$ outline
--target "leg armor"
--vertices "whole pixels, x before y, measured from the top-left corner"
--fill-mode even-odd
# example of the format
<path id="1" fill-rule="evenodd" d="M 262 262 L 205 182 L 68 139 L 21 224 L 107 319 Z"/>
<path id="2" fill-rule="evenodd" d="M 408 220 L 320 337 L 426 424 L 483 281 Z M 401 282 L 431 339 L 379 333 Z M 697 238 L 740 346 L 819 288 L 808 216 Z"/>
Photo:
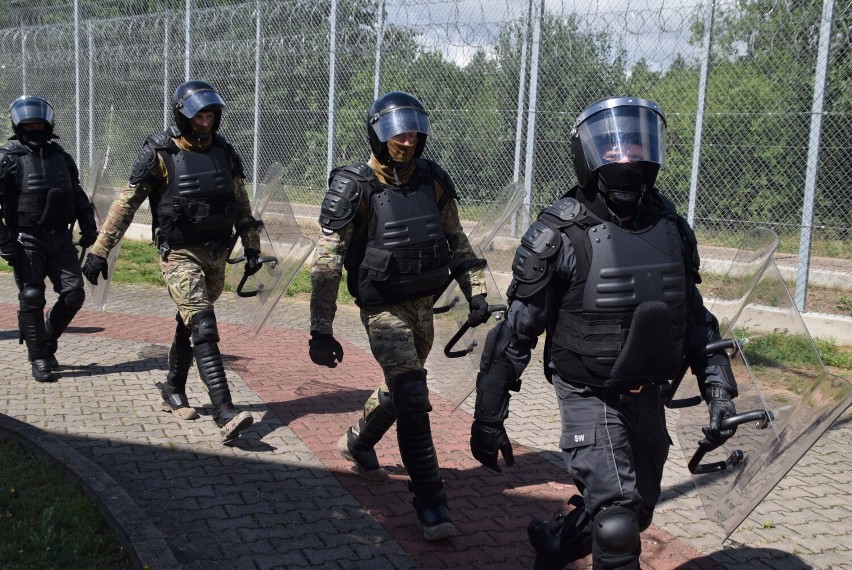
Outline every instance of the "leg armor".
<path id="1" fill-rule="evenodd" d="M 192 319 L 190 325 L 193 351 L 198 368 L 199 374 L 206 387 L 217 414 L 226 409 L 233 409 L 232 402 L 222 358 L 217 344 L 220 339 L 215 315 L 212 310 L 207 310 L 197 313 Z"/>
<path id="2" fill-rule="evenodd" d="M 28 356 L 32 366 L 32 373 L 35 380 L 41 382 L 47 382 L 56 380 L 56 376 L 51 372 L 44 328 L 43 310 L 45 305 L 44 288 L 26 286 L 19 294 L 20 309 L 18 313 L 20 332 L 27 346 Z"/>
<path id="3" fill-rule="evenodd" d="M 185 393 L 185 389 L 188 373 L 193 361 L 193 350 L 190 342 L 191 332 L 184 324 L 179 314 L 175 316 L 177 323 L 174 338 L 168 354 L 169 369 L 166 382 L 156 384 L 161 389 L 164 411 L 170 411 L 182 419 L 195 419 L 199 416 L 189 404 Z"/>
<path id="4" fill-rule="evenodd" d="M 387 479 L 387 473 L 379 464 L 374 447 L 396 421 L 396 410 L 389 394 L 379 389 L 378 394 L 379 405 L 365 418 L 360 419 L 356 425 L 348 429 L 337 445 L 338 451 L 348 460 L 354 463 L 359 474 L 366 479 L 378 481 Z"/>
<path id="5" fill-rule="evenodd" d="M 236 410 L 233 406 L 222 359 L 218 346 L 219 337 L 215 315 L 212 310 L 205 310 L 196 314 L 192 319 L 190 326 L 193 351 L 200 377 L 207 388 L 211 401 L 214 406 L 214 421 L 220 429 L 220 433 L 224 442 L 237 438 L 242 430 L 253 423 L 253 418 L 248 412 Z"/>
<path id="6" fill-rule="evenodd" d="M 533 570 L 559 570 L 569 563 L 583 558 L 592 552 L 592 537 L 591 520 L 585 509 L 584 501 L 580 495 L 575 495 L 569 502 L 575 508 L 566 515 L 560 514 L 548 521 L 533 518 L 528 527 L 528 536 L 536 552 L 536 558 L 534 563 Z"/>
<path id="7" fill-rule="evenodd" d="M 456 530 L 452 524 L 446 504 L 447 499 L 439 472 L 436 452 L 433 443 L 428 413 L 432 408 L 429 402 L 425 370 L 415 370 L 400 374 L 392 382 L 393 389 L 392 398 L 397 411 L 397 436 L 400 453 L 411 480 L 410 487 L 414 495 L 414 504 L 419 524 L 427 540 L 434 540 L 454 535 Z"/>
<path id="8" fill-rule="evenodd" d="M 64 332 L 77 313 L 82 307 L 85 300 L 85 291 L 82 289 L 73 289 L 65 293 L 60 293 L 59 297 L 54 305 L 48 312 L 45 322 L 46 343 L 49 358 L 51 362 L 51 367 L 54 368 L 58 366 L 55 356 L 58 346 L 58 339 Z"/>
<path id="9" fill-rule="evenodd" d="M 613 506 L 601 510 L 594 518 L 593 545 L 593 564 L 595 569 L 610 570 L 638 570 L 641 549 L 640 532 L 636 516 L 633 511 L 619 506 Z"/>

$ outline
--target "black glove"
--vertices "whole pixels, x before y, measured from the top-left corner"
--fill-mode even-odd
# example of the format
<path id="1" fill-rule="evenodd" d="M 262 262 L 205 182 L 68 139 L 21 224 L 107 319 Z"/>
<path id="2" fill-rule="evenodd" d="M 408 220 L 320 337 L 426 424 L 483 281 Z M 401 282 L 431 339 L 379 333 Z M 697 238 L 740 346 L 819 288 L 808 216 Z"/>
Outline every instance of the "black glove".
<path id="1" fill-rule="evenodd" d="M 498 462 L 498 451 L 502 453 L 507 466 L 511 466 L 515 463 L 512 446 L 502 422 L 494 423 L 476 421 L 472 423 L 470 445 L 473 456 L 483 465 L 498 472 L 502 472 Z"/>
<path id="2" fill-rule="evenodd" d="M 719 447 L 735 434 L 736 430 L 736 426 L 726 429 L 721 429 L 721 423 L 724 418 L 735 415 L 736 411 L 730 395 L 723 387 L 716 384 L 711 384 L 705 388 L 705 399 L 707 400 L 710 419 L 710 423 L 708 428 L 702 428 L 707 444 L 713 448 Z"/>
<path id="3" fill-rule="evenodd" d="M 246 275 L 253 275 L 261 269 L 262 263 L 259 261 L 260 251 L 252 248 L 248 248 L 244 250 L 245 262 L 245 271 Z"/>
<path id="4" fill-rule="evenodd" d="M 9 239 L 0 243 L 0 256 L 9 266 L 14 267 L 17 262 L 19 255 L 19 251 L 18 242 L 13 239 Z"/>
<path id="5" fill-rule="evenodd" d="M 475 327 L 486 322 L 490 316 L 488 309 L 488 304 L 483 293 L 470 298 L 469 307 L 470 310 L 467 321 L 471 327 Z"/>
<path id="6" fill-rule="evenodd" d="M 108 263 L 106 258 L 90 253 L 89 253 L 82 268 L 82 272 L 88 281 L 94 285 L 97 285 L 98 279 L 98 274 L 102 275 L 105 280 L 108 274 Z"/>
<path id="7" fill-rule="evenodd" d="M 91 231 L 82 234 L 77 244 L 84 250 L 92 246 L 96 242 L 98 235 L 99 235 L 97 231 Z"/>
<path id="8" fill-rule="evenodd" d="M 311 359 L 315 364 L 332 368 L 336 366 L 338 362 L 342 362 L 344 353 L 341 345 L 331 334 L 327 334 L 312 332 L 309 342 L 309 355 Z"/>

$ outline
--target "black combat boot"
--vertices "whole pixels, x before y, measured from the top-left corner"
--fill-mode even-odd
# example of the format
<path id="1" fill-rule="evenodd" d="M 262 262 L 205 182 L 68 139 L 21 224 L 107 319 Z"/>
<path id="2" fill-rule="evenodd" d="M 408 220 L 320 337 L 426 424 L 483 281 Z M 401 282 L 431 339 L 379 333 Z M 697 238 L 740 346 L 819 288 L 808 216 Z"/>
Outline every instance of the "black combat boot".
<path id="1" fill-rule="evenodd" d="M 193 420 L 198 418 L 198 414 L 195 409 L 190 406 L 185 393 L 185 388 L 189 371 L 193 360 L 193 352 L 190 340 L 190 331 L 183 323 L 178 313 L 176 317 L 177 323 L 173 342 L 170 348 L 168 357 L 169 367 L 166 382 L 157 383 L 157 387 L 160 388 L 163 401 L 162 410 L 171 412 L 180 419 Z"/>
<path id="2" fill-rule="evenodd" d="M 369 415 L 366 419 L 362 418 L 355 426 L 350 427 L 338 442 L 336 448 L 342 456 L 353 463 L 356 471 L 362 478 L 373 481 L 383 481 L 388 479 L 387 471 L 380 466 L 375 450 L 375 446 L 394 423 L 396 419 L 395 409 L 389 394 L 379 390 L 378 395 L 379 404 Z"/>
<path id="3" fill-rule="evenodd" d="M 18 312 L 20 331 L 26 344 L 33 377 L 38 382 L 54 382 L 59 378 L 51 369 L 47 345 L 45 339 L 44 322 L 41 312 L 25 311 Z"/>
<path id="4" fill-rule="evenodd" d="M 55 303 L 47 313 L 44 324 L 46 350 L 51 369 L 56 369 L 60 366 L 55 356 L 58 349 L 58 339 L 65 331 L 85 301 L 85 294 L 82 287 L 61 294 Z"/>
<path id="5" fill-rule="evenodd" d="M 583 498 L 575 494 L 569 502 L 575 508 L 566 515 L 560 514 L 549 520 L 533 519 L 528 526 L 528 537 L 536 552 L 536 558 L 534 563 L 533 570 L 559 570 L 563 568 L 570 562 L 584 558 L 592 553 L 592 539 L 589 527 L 590 520 L 586 512 Z"/>

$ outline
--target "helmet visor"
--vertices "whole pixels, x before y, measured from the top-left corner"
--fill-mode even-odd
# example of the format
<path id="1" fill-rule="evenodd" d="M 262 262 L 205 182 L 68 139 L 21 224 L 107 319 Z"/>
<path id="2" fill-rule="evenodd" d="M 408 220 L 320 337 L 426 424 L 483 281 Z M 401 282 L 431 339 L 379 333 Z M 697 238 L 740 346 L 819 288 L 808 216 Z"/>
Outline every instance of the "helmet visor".
<path id="1" fill-rule="evenodd" d="M 27 98 L 21 98 L 13 102 L 10 108 L 9 114 L 12 122 L 15 126 L 26 123 L 33 123 L 44 122 L 53 126 L 54 114 L 53 107 L 46 101 L 36 97 L 29 97 Z"/>
<path id="2" fill-rule="evenodd" d="M 210 108 L 210 110 L 219 110 L 225 107 L 225 103 L 218 93 L 214 90 L 210 89 L 203 89 L 196 91 L 192 91 L 186 94 L 182 100 L 179 109 L 181 113 L 188 118 L 192 118 L 200 111 L 206 108 Z"/>
<path id="3" fill-rule="evenodd" d="M 430 123 L 427 115 L 423 110 L 413 107 L 395 107 L 382 112 L 371 120 L 372 127 L 378 138 L 382 142 L 386 142 L 391 138 L 399 134 L 406 132 L 415 132 L 424 134 L 428 136 L 432 134 Z"/>
<path id="4" fill-rule="evenodd" d="M 665 147 L 665 123 L 663 118 L 651 108 L 639 106 L 618 106 L 594 113 L 577 126 L 577 130 L 589 168 L 593 172 L 605 164 L 633 162 L 649 162 L 662 166 L 664 161 Z"/>

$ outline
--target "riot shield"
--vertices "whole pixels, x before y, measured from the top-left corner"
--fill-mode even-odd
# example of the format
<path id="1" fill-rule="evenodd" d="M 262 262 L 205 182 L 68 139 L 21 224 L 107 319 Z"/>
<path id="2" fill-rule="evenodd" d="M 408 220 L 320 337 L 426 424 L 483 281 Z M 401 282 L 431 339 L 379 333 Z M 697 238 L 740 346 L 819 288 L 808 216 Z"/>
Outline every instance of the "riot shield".
<path id="1" fill-rule="evenodd" d="M 246 274 L 242 244 L 238 241 L 228 261 L 229 265 L 226 277 L 230 289 L 236 292 L 244 306 L 239 310 L 240 320 L 252 329 L 252 338 L 257 335 L 274 307 L 313 250 L 314 242 L 302 235 L 284 190 L 280 184 L 284 169 L 280 163 L 274 163 L 263 180 L 258 186 L 252 201 L 253 216 L 263 223 L 260 233 L 260 260 L 262 264 L 260 270 L 252 275 Z"/>
<path id="2" fill-rule="evenodd" d="M 100 232 L 111 205 L 122 189 L 109 186 L 103 175 L 106 170 L 106 157 L 108 153 L 108 148 L 106 153 L 97 152 L 87 182 L 87 188 L 93 207 L 96 224 Z M 105 310 L 109 288 L 121 247 L 120 240 L 110 252 L 107 258 L 108 268 L 107 278 L 100 278 L 97 285 L 93 285 L 86 281 L 87 290 L 87 297 L 95 309 L 101 311 Z M 81 252 L 81 264 L 85 259 L 85 252 Z"/>
<path id="3" fill-rule="evenodd" d="M 469 311 L 468 303 L 457 282 L 452 280 L 434 304 L 435 345 L 442 348 L 447 358 L 464 358 L 463 363 L 455 367 L 450 378 L 440 382 L 439 390 L 442 396 L 458 408 L 474 390 L 482 352 L 488 331 L 503 318 L 506 308 L 505 292 L 511 279 L 511 267 L 517 242 L 509 233 L 508 221 L 521 206 L 524 196 L 523 186 L 517 182 L 504 187 L 486 210 L 481 219 L 469 232 L 468 239 L 473 250 L 479 258 L 488 261 L 485 270 L 488 303 L 492 316 L 487 322 L 476 327 L 470 327 L 467 322 Z"/>
<path id="4" fill-rule="evenodd" d="M 699 444 L 709 420 L 707 406 L 702 403 L 681 410 L 677 423 L 677 436 L 684 452 L 690 454 L 689 469 L 708 518 L 720 523 L 727 539 L 817 440 L 852 403 L 852 382 L 828 373 L 773 259 L 779 240 L 771 230 L 757 228 L 747 234 L 710 309 L 720 319 L 722 335 L 733 349 L 732 366 L 738 382 L 737 419 L 730 424 L 738 426 L 734 436 L 718 449 Z M 685 381 L 674 402 L 700 399 L 696 381 Z"/>

